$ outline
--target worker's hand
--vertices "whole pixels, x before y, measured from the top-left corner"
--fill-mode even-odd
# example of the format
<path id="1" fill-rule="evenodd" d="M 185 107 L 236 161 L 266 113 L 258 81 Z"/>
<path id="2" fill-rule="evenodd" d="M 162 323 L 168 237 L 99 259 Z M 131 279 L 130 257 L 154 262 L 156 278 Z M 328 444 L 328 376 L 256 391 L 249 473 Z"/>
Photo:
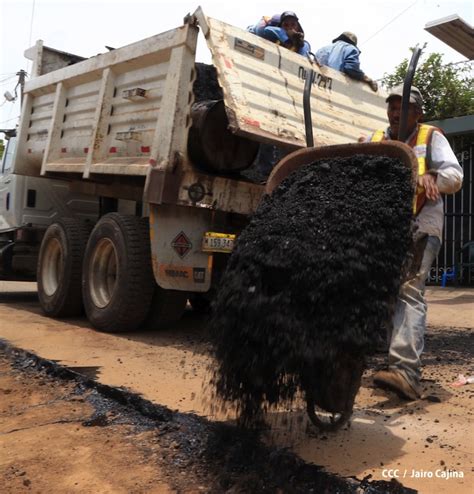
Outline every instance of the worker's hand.
<path id="1" fill-rule="evenodd" d="M 438 186 L 436 182 L 437 178 L 434 174 L 426 173 L 423 175 L 418 177 L 418 185 L 424 188 L 426 194 L 426 198 L 434 201 L 440 198 L 440 194 Z"/>
<path id="2" fill-rule="evenodd" d="M 366 75 L 364 75 L 362 81 L 368 84 L 370 87 L 374 92 L 377 92 L 378 88 L 377 82 L 372 79 Z"/>
<path id="3" fill-rule="evenodd" d="M 288 29 L 287 32 L 288 37 L 293 38 L 291 39 L 296 38 L 303 39 L 304 36 L 302 32 L 299 32 L 294 29 Z"/>
<path id="4" fill-rule="evenodd" d="M 304 34 L 300 32 L 292 30 L 291 30 L 287 32 L 287 34 L 291 41 L 293 46 L 298 49 L 302 48 L 304 44 Z"/>
<path id="5" fill-rule="evenodd" d="M 365 81 L 369 85 L 372 90 L 372 91 L 377 92 L 378 88 L 378 86 L 377 82 L 370 78 L 366 76 Z"/>

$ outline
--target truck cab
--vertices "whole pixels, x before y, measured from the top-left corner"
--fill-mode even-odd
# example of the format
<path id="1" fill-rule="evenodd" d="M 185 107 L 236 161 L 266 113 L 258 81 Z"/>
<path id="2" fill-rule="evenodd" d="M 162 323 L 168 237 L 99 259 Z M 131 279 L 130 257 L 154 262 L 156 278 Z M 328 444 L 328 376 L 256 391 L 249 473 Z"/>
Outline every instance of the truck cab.
<path id="1" fill-rule="evenodd" d="M 10 208 L 11 193 L 18 177 L 12 174 L 11 170 L 16 141 L 16 132 L 13 128 L 7 130 L 3 130 L 6 140 L 5 145 L 1 159 L 0 176 L 0 232 L 4 233 L 5 232 L 15 228 L 19 223 L 13 212 L 12 208 Z"/>
<path id="2" fill-rule="evenodd" d="M 98 216 L 98 198 L 70 192 L 68 182 L 64 180 L 23 176 L 14 173 L 13 161 L 16 150 L 17 138 L 15 129 L 4 130 L 6 143 L 1 162 L 0 175 L 0 279 L 20 281 L 34 281 L 36 277 L 37 257 L 42 237 L 48 226 L 61 217 L 66 216 L 79 218 L 86 222 L 95 222 Z"/>

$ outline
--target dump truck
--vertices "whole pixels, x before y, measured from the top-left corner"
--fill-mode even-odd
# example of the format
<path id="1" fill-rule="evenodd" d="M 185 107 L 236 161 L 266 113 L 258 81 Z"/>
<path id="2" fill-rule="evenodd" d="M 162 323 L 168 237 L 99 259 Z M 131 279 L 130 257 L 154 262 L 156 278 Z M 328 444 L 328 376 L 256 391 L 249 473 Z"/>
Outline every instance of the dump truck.
<path id="1" fill-rule="evenodd" d="M 85 60 L 38 43 L 24 54 L 33 61 L 32 77 L 25 84 L 22 111 L 9 171 L 18 179 L 32 180 L 17 207 L 33 206 L 32 197 L 45 194 L 54 203 L 48 217 L 41 222 L 19 216 L 16 222 L 1 225 L 0 268 L 2 279 L 16 279 L 27 247 L 30 276 L 36 277 L 41 308 L 50 317 L 75 316 L 83 310 L 93 327 L 106 332 L 132 331 L 146 324 L 159 326 L 180 318 L 188 299 L 198 299 L 216 287 L 239 232 L 245 227 L 264 193 L 265 182 L 249 173 L 257 164 L 265 147 L 286 152 L 306 148 L 309 129 L 317 146 L 345 145 L 386 125 L 385 94 L 372 92 L 367 85 L 236 27 L 209 17 L 199 7 L 180 27 Z M 211 70 L 215 79 L 205 78 L 195 59 L 199 32 L 206 41 L 212 60 Z M 62 196 L 40 188 L 37 184 L 54 182 L 67 190 Z M 197 95 L 197 86 L 205 88 L 211 84 L 216 88 L 208 101 Z M 10 192 L 9 199 L 2 198 L 2 208 L 10 209 L 16 200 Z M 305 85 L 311 92 L 310 108 L 302 103 Z"/>

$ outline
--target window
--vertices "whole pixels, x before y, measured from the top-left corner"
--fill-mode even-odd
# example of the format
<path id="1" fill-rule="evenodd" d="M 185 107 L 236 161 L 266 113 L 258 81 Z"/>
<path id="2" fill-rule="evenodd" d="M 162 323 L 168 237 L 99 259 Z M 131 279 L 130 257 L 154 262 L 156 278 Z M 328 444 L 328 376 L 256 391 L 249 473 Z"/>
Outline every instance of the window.
<path id="1" fill-rule="evenodd" d="M 7 174 L 11 169 L 13 160 L 13 156 L 15 151 L 16 145 L 16 137 L 13 137 L 6 141 L 6 146 L 4 152 L 4 156 L 2 162 L 2 174 Z"/>

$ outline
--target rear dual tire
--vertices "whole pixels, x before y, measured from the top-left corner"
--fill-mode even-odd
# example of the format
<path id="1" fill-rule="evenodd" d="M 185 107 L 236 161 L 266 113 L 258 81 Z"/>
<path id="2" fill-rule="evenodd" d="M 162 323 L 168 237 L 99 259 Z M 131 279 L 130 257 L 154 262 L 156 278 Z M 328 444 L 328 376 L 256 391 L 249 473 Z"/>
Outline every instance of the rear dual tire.
<path id="1" fill-rule="evenodd" d="M 64 218 L 50 225 L 46 231 L 41 244 L 38 261 L 37 270 L 38 296 L 41 307 L 46 315 L 59 318 L 77 316 L 81 314 L 83 309 L 81 281 L 82 275 L 82 261 L 90 229 L 85 223 L 73 218 Z"/>
<path id="2" fill-rule="evenodd" d="M 71 317 L 81 315 L 84 309 L 89 320 L 96 329 L 106 332 L 114 333 L 133 331 L 142 327 L 153 329 L 163 328 L 177 321 L 185 310 L 187 298 L 186 292 L 161 289 L 156 283 L 152 269 L 148 219 L 111 213 L 102 217 L 92 231 L 84 222 L 71 218 L 64 218 L 49 227 L 44 236 L 39 255 L 37 273 L 39 301 L 45 314 L 51 317 Z"/>
<path id="3" fill-rule="evenodd" d="M 83 295 L 85 311 L 89 320 L 94 327 L 102 331 L 114 333 L 136 330 L 142 325 L 149 311 L 154 291 L 155 285 L 152 269 L 148 223 L 147 219 L 111 213 L 101 218 L 90 235 L 84 259 L 83 276 Z"/>

